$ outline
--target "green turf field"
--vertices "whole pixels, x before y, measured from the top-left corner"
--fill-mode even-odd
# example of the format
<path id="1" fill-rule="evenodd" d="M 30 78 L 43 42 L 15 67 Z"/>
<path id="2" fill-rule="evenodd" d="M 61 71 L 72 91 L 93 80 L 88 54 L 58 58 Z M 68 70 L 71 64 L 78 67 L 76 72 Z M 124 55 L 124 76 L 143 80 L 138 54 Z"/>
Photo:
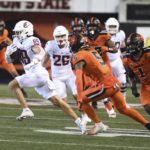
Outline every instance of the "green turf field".
<path id="1" fill-rule="evenodd" d="M 104 123 L 110 126 L 108 131 L 104 133 L 100 133 L 95 136 L 87 136 L 81 135 L 78 129 L 70 118 L 65 115 L 61 110 L 52 106 L 31 106 L 32 109 L 35 115 L 34 119 L 30 119 L 19 122 L 15 120 L 16 116 L 20 114 L 21 110 L 20 106 L 16 105 L 12 105 L 0 104 L 0 150 L 93 150 L 150 150 L 150 133 L 144 127 L 127 117 L 117 113 L 117 118 L 113 119 L 108 118 L 106 112 L 103 108 L 96 111 L 101 117 Z M 1 85 L 0 88 L 0 97 L 10 97 L 12 96 L 10 92 L 7 88 L 7 86 Z M 131 103 L 139 103 L 139 99 L 135 99 L 131 94 L 129 89 L 128 91 L 128 101 Z M 41 98 L 31 89 L 27 91 L 31 98 Z M 139 108 L 138 111 L 140 111 L 146 118 L 150 120 L 150 117 L 142 110 L 144 109 Z M 88 124 L 89 127 L 93 124 Z M 71 99 L 71 95 L 69 98 Z"/>

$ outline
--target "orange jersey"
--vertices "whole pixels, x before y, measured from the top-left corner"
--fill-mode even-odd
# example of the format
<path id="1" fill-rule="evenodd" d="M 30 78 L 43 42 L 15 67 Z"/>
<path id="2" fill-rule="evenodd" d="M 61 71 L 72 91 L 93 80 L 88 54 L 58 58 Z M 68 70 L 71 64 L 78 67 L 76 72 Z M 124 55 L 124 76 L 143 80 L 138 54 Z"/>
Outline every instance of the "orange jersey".
<path id="1" fill-rule="evenodd" d="M 109 35 L 107 32 L 100 32 L 98 36 L 96 37 L 98 38 L 93 39 L 89 39 L 88 37 L 87 41 L 88 39 L 88 44 L 93 47 L 98 51 L 98 47 L 101 49 L 99 53 L 100 53 L 104 61 L 104 62 L 108 64 L 111 70 L 111 67 L 109 59 L 106 53 L 108 49 L 106 45 L 106 42 L 111 39 L 110 33 Z"/>
<path id="2" fill-rule="evenodd" d="M 73 60 L 73 64 L 75 64 L 81 61 L 84 61 L 86 65 L 85 66 L 83 70 L 83 74 L 85 74 L 85 75 L 90 77 L 94 82 L 99 83 L 105 86 L 106 87 L 110 87 L 115 84 L 117 80 L 114 78 L 110 69 L 108 66 L 108 65 L 105 64 L 103 60 L 100 56 L 97 51 L 96 52 L 93 48 L 89 48 L 88 52 L 87 50 L 83 50 L 83 49 L 75 54 L 74 53 Z"/>
<path id="3" fill-rule="evenodd" d="M 1 64 L 3 68 L 9 72 L 14 71 L 15 71 L 15 66 L 14 68 L 13 64 L 7 64 L 5 59 L 5 55 L 6 47 L 3 47 L 0 51 L 0 66 Z M 13 42 L 9 39 L 8 35 L 8 31 L 5 29 L 2 36 L 0 36 L 0 43 L 1 45 L 4 41 L 5 42 L 9 45 Z"/>
<path id="4" fill-rule="evenodd" d="M 150 56 L 150 52 L 145 52 L 140 59 L 141 60 L 135 61 L 134 61 L 129 58 L 125 58 L 123 62 L 124 62 L 124 64 L 130 68 L 137 76 L 139 79 L 141 83 L 141 84 L 146 85 L 150 85 L 150 69 L 149 64 Z"/>
<path id="5" fill-rule="evenodd" d="M 6 29 L 3 31 L 3 35 L 1 36 L 0 37 L 0 43 L 2 43 L 2 42 L 7 40 L 8 36 L 8 31 Z"/>

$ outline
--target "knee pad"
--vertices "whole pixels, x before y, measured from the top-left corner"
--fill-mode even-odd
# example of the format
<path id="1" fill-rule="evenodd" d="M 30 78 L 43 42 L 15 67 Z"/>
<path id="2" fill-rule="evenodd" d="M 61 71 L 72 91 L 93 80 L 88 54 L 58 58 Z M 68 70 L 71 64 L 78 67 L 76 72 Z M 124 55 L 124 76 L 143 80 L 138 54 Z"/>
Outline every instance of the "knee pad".
<path id="1" fill-rule="evenodd" d="M 144 108 L 146 112 L 150 115 L 150 104 L 146 104 L 148 105 L 144 105 Z"/>

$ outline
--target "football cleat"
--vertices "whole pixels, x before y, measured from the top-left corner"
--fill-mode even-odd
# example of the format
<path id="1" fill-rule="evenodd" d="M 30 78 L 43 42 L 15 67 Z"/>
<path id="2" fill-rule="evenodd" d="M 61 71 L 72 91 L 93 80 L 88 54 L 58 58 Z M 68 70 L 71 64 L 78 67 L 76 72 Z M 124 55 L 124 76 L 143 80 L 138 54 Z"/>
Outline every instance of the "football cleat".
<path id="1" fill-rule="evenodd" d="M 33 112 L 29 109 L 25 110 L 23 110 L 20 116 L 17 117 L 16 120 L 21 121 L 28 118 L 34 117 L 34 116 Z"/>
<path id="2" fill-rule="evenodd" d="M 88 114 L 82 114 L 81 117 L 82 122 L 84 122 L 84 124 L 88 124 L 86 123 L 91 122 L 91 119 L 86 115 Z"/>
<path id="3" fill-rule="evenodd" d="M 81 132 L 81 134 L 85 134 L 86 132 L 86 124 L 79 118 L 78 117 L 75 121 L 76 124 L 79 128 Z"/>
<path id="4" fill-rule="evenodd" d="M 144 126 L 150 131 L 150 123 L 148 123 Z"/>
<path id="5" fill-rule="evenodd" d="M 116 118 L 116 111 L 115 113 L 114 109 L 108 110 L 107 108 L 106 110 L 108 114 L 109 118 Z"/>
<path id="6" fill-rule="evenodd" d="M 100 132 L 102 132 L 107 131 L 107 130 L 109 127 L 101 122 L 100 123 L 96 123 L 92 129 L 88 131 L 87 130 L 87 135 L 94 135 Z"/>

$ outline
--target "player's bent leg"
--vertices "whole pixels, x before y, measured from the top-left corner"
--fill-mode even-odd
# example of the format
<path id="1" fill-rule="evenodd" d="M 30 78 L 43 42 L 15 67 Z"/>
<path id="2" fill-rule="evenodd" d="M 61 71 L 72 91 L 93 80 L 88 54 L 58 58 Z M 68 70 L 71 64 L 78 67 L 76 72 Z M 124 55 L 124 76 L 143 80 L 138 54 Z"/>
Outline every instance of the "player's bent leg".
<path id="1" fill-rule="evenodd" d="M 12 90 L 10 91 L 14 91 L 13 92 L 17 98 L 23 108 L 27 108 L 28 106 L 26 101 L 24 97 L 20 87 L 16 79 L 12 80 L 8 85 L 8 87 Z"/>
<path id="2" fill-rule="evenodd" d="M 150 104 L 146 104 L 145 106 L 144 104 L 144 108 L 146 112 L 150 115 Z"/>
<path id="3" fill-rule="evenodd" d="M 11 81 L 8 86 L 9 86 L 9 87 L 14 93 L 20 103 L 23 108 L 23 110 L 21 114 L 21 115 L 16 118 L 17 120 L 22 121 L 22 120 L 27 118 L 34 117 L 34 116 L 33 112 L 29 109 L 26 101 L 24 97 L 20 87 L 16 79 L 15 79 Z"/>
<path id="4" fill-rule="evenodd" d="M 111 99 L 112 99 L 117 110 L 122 114 L 126 115 L 140 123 L 145 126 L 149 124 L 149 121 L 144 118 L 139 112 L 132 108 L 129 108 L 127 107 L 123 97 L 120 91 L 119 91 L 116 93 L 112 96 L 111 95 Z"/>
<path id="5" fill-rule="evenodd" d="M 49 99 L 52 103 L 59 107 L 69 116 L 74 119 L 76 124 L 80 129 L 82 134 L 84 134 L 86 131 L 86 127 L 79 117 L 77 115 L 69 105 L 70 104 L 68 104 L 62 100 L 59 96 L 55 95 L 56 96 L 53 96 L 50 98 Z"/>
<path id="6" fill-rule="evenodd" d="M 94 135 L 100 132 L 106 131 L 108 128 L 108 126 L 103 124 L 101 120 L 97 115 L 94 110 L 92 106 L 90 105 L 88 104 L 90 103 L 83 103 L 82 105 L 82 109 L 85 110 L 83 111 L 87 113 L 85 114 L 87 114 L 89 118 L 91 118 L 94 123 L 94 125 L 90 130 L 85 133 L 88 135 Z"/>
<path id="7" fill-rule="evenodd" d="M 13 78 L 18 77 L 16 76 L 20 76 L 19 75 L 14 65 L 12 64 L 10 64 L 6 63 L 5 59 L 2 63 L 3 68 L 10 73 Z M 22 87 L 21 91 L 22 90 L 24 97 L 28 97 L 27 93 Z"/>

